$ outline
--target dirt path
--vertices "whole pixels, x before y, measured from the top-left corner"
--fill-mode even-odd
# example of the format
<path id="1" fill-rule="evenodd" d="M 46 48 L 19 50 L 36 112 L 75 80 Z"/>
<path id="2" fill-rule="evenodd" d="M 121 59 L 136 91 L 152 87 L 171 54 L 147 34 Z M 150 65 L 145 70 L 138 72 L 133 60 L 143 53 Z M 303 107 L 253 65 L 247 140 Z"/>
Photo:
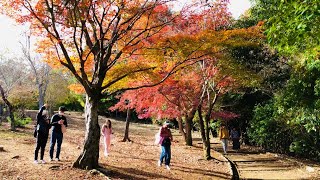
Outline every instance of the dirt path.
<path id="1" fill-rule="evenodd" d="M 236 165 L 239 175 L 240 179 L 299 179 L 320 179 L 320 163 L 313 162 L 299 159 L 292 158 L 277 154 L 265 152 L 262 151 L 257 148 L 246 146 L 242 146 L 240 151 L 229 150 L 229 151 L 226 157 L 230 160 Z M 218 151 L 222 152 L 221 146 L 218 139 L 214 139 L 214 148 Z"/>
<path id="2" fill-rule="evenodd" d="M 113 120 L 114 138 L 112 141 L 112 148 L 110 156 L 104 158 L 101 145 L 99 162 L 106 172 L 106 176 L 93 171 L 87 171 L 72 168 L 72 164 L 81 151 L 84 134 L 84 120 L 80 113 L 71 113 L 68 115 L 69 127 L 62 146 L 61 158 L 62 162 L 48 162 L 45 164 L 33 164 L 33 157 L 35 140 L 32 136 L 32 125 L 29 126 L 16 132 L 10 132 L 8 127 L 4 124 L 0 127 L 0 147 L 3 147 L 4 151 L 0 151 L 0 179 L 63 179 L 61 180 L 79 179 L 159 179 L 231 179 L 232 172 L 229 164 L 227 160 L 220 152 L 222 152 L 220 142 L 215 137 L 211 142 L 214 150 L 211 151 L 214 160 L 206 161 L 202 159 L 202 146 L 201 139 L 198 132 L 193 134 L 193 147 L 188 147 L 184 145 L 182 138 L 176 130 L 173 130 L 174 139 L 175 141 L 172 146 L 172 159 L 171 170 L 169 171 L 164 168 L 156 166 L 160 151 L 159 147 L 153 144 L 154 136 L 158 129 L 155 125 L 140 124 L 134 123 L 130 124 L 130 137 L 133 141 L 132 143 L 126 142 L 118 142 L 122 140 L 124 129 L 124 122 Z M 262 152 L 250 147 L 243 146 L 239 152 L 231 151 L 225 156 L 237 166 L 240 179 L 320 179 L 320 164 L 286 157 L 275 154 Z M 49 143 L 46 148 L 45 160 L 49 159 L 48 155 Z M 100 117 L 100 125 L 104 122 L 106 118 Z"/>
<path id="3" fill-rule="evenodd" d="M 123 121 L 118 121 L 112 120 L 114 133 L 114 138 L 112 141 L 112 146 L 111 153 L 107 158 L 103 156 L 102 146 L 101 146 L 99 163 L 105 170 L 108 178 L 112 179 L 211 179 L 231 179 L 231 171 L 228 162 L 224 161 L 219 153 L 211 152 L 220 160 L 214 160 L 206 161 L 202 159 L 202 149 L 199 138 L 194 139 L 195 147 L 188 147 L 184 145 L 182 138 L 176 130 L 173 130 L 174 142 L 172 146 L 172 157 L 171 170 L 169 171 L 162 167 L 157 167 L 156 163 L 159 156 L 159 147 L 153 144 L 154 140 L 154 134 L 158 131 L 158 127 L 153 125 L 139 124 L 134 123 L 130 124 L 130 137 L 133 141 L 132 143 L 126 142 L 118 142 L 122 139 L 125 125 Z M 32 127 L 31 125 L 24 129 L 19 129 L 19 132 L 10 132 L 6 126 L 0 126 L 0 145 L 6 150 L 0 153 L 0 179 L 73 179 L 107 179 L 107 177 L 99 174 L 93 171 L 87 171 L 72 168 L 72 162 L 80 155 L 84 134 L 84 120 L 80 113 L 71 113 L 68 115 L 69 127 L 67 133 L 64 138 L 61 154 L 61 162 L 48 162 L 45 164 L 33 164 L 33 157 L 35 140 L 32 136 Z M 45 160 L 48 160 L 49 141 L 46 148 Z M 104 122 L 106 118 L 100 117 L 100 125 Z"/>

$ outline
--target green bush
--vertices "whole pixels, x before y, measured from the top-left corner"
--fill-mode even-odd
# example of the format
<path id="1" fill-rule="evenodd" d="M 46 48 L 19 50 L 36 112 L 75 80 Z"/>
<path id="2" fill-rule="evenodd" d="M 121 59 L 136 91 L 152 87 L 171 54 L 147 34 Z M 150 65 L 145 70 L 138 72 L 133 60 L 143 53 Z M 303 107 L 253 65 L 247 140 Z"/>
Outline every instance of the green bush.
<path id="1" fill-rule="evenodd" d="M 316 160 L 320 160 L 320 117 L 319 102 L 320 96 L 319 92 L 320 72 L 320 61 L 310 61 L 297 68 L 295 73 L 293 73 L 285 88 L 274 97 L 272 101 L 267 104 L 256 106 L 253 119 L 250 123 L 249 133 L 248 134 L 252 142 L 268 150 L 281 153 L 288 153 L 307 158 Z"/>
<path id="2" fill-rule="evenodd" d="M 28 123 L 32 122 L 32 118 L 28 117 L 26 117 L 24 118 L 19 116 L 19 113 L 14 112 L 14 119 L 15 117 L 14 121 L 15 121 L 14 123 L 16 127 L 25 127 L 25 125 L 30 124 Z M 12 123 L 11 122 L 11 120 L 8 116 L 7 118 L 8 122 Z"/>

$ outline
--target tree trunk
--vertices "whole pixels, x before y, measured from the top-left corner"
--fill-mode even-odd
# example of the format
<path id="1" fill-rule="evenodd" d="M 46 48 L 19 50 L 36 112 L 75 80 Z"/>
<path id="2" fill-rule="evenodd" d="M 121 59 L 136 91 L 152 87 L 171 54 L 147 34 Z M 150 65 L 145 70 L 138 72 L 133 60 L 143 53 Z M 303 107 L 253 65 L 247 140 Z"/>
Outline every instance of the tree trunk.
<path id="1" fill-rule="evenodd" d="M 186 117 L 185 127 L 186 131 L 186 136 L 185 141 L 186 139 L 186 145 L 191 146 L 192 146 L 192 123 L 193 117 Z"/>
<path id="2" fill-rule="evenodd" d="M 211 151 L 210 140 L 210 131 L 209 126 L 210 116 L 206 116 L 205 120 L 204 124 L 205 122 L 205 134 L 206 140 L 205 144 L 206 158 L 208 160 L 212 158 L 211 156 L 210 149 Z"/>
<path id="3" fill-rule="evenodd" d="M 127 114 L 126 121 L 126 125 L 124 137 L 122 141 L 124 142 L 128 141 L 130 142 L 131 140 L 129 138 L 129 127 L 131 116 L 131 109 L 129 108 L 127 108 Z"/>
<path id="4" fill-rule="evenodd" d="M 5 103 L 7 105 L 10 119 L 11 123 L 11 130 L 14 131 L 16 130 L 15 123 L 15 121 L 13 111 L 13 107 L 7 98 L 5 94 L 4 90 L 0 84 L 0 92 L 2 99 Z"/>
<path id="5" fill-rule="evenodd" d="M 98 109 L 99 99 L 90 97 L 87 95 L 86 97 L 85 114 L 86 130 L 85 135 L 84 146 L 82 152 L 76 161 L 75 163 L 74 161 L 73 167 L 84 169 L 91 169 L 98 168 L 99 151 L 100 131 L 100 127 L 98 121 Z"/>
<path id="6" fill-rule="evenodd" d="M 15 131 L 16 130 L 15 121 L 15 120 L 12 108 L 9 107 L 9 115 L 11 123 L 11 129 L 10 127 L 11 131 Z"/>
<path id="7" fill-rule="evenodd" d="M 180 117 L 178 118 L 177 118 L 179 130 L 180 134 L 182 135 L 185 141 L 186 142 L 187 142 L 186 138 L 186 134 L 183 127 L 182 118 Z"/>
<path id="8" fill-rule="evenodd" d="M 203 119 L 201 107 L 199 107 L 198 110 L 199 118 L 199 122 L 201 134 L 201 136 L 203 144 L 203 153 L 204 159 L 208 160 L 211 159 L 210 148 L 210 143 L 208 135 L 209 135 L 208 130 L 209 130 L 208 127 L 205 127 L 205 123 Z"/>
<path id="9" fill-rule="evenodd" d="M 42 84 L 39 84 L 38 86 L 39 100 L 38 104 L 39 108 L 39 109 L 44 105 L 44 101 L 45 93 L 43 89 Z"/>

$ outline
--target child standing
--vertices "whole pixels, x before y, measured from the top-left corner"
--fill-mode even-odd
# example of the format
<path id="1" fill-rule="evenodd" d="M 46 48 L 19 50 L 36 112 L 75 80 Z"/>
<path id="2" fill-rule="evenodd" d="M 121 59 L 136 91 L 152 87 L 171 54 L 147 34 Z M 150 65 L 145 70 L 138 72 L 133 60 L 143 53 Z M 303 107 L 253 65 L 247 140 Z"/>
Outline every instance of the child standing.
<path id="1" fill-rule="evenodd" d="M 111 121 L 108 119 L 103 125 L 101 130 L 101 134 L 104 138 L 103 143 L 104 141 L 104 155 L 107 156 L 108 156 L 108 155 L 110 151 L 111 142 L 112 128 Z"/>

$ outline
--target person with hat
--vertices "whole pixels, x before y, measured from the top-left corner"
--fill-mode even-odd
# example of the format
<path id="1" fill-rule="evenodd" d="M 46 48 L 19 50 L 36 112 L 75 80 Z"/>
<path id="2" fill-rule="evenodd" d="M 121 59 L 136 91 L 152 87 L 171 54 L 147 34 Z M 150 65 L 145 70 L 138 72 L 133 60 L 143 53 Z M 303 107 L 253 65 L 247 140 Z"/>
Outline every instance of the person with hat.
<path id="1" fill-rule="evenodd" d="M 60 161 L 60 155 L 61 147 L 63 139 L 63 133 L 62 128 L 64 128 L 68 126 L 67 120 L 64 113 L 67 109 L 63 106 L 59 107 L 59 112 L 53 115 L 50 122 L 53 128 L 52 127 L 50 142 L 50 150 L 49 152 L 51 161 L 53 161 L 53 157 L 54 149 L 55 144 L 57 143 L 57 148 L 56 155 L 55 157 L 57 161 Z M 62 127 L 63 126 L 65 127 Z"/>
<path id="2" fill-rule="evenodd" d="M 169 121 L 165 121 L 163 125 L 160 129 L 159 131 L 160 139 L 159 143 L 161 146 L 161 151 L 160 158 L 158 162 L 158 166 L 161 166 L 163 161 L 164 158 L 165 160 L 166 169 L 170 170 L 171 151 L 171 143 L 173 139 L 172 136 L 171 132 L 169 128 L 170 123 Z"/>

